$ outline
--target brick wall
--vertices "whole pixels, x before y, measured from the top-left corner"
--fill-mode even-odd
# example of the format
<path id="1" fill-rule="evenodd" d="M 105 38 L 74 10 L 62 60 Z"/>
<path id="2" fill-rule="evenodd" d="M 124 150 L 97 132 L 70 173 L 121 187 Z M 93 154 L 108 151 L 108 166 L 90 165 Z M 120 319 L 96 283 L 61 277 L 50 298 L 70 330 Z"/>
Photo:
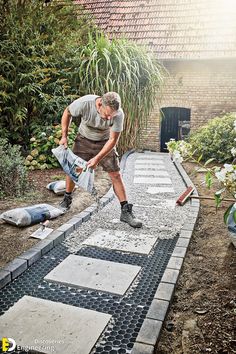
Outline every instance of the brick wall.
<path id="1" fill-rule="evenodd" d="M 191 121 L 191 132 L 201 126 L 210 119 L 218 115 L 231 111 L 236 111 L 236 60 L 230 60 L 188 61 L 176 61 L 163 62 L 169 73 L 165 80 L 164 86 L 159 94 L 156 105 L 148 120 L 147 126 L 142 130 L 139 147 L 159 151 L 160 147 L 160 108 L 169 107 L 176 107 L 189 108 L 191 111 L 190 123 Z"/>

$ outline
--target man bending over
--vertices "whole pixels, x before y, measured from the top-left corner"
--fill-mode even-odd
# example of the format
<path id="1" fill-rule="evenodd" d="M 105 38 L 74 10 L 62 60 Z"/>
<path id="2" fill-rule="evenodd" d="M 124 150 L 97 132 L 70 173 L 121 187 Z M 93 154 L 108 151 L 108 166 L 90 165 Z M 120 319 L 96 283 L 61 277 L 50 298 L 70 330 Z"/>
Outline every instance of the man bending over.
<path id="1" fill-rule="evenodd" d="M 119 95 L 114 92 L 107 92 L 103 96 L 91 95 L 86 95 L 72 102 L 65 110 L 62 117 L 62 137 L 59 143 L 67 148 L 67 141 L 68 129 L 70 124 L 71 118 L 80 118 L 81 122 L 79 126 L 78 134 L 74 142 L 73 151 L 76 155 L 88 162 L 86 167 L 95 169 L 98 164 L 103 167 L 104 171 L 108 172 L 112 182 L 114 191 L 121 205 L 121 213 L 120 220 L 127 223 L 131 226 L 137 228 L 142 227 L 142 222 L 134 217 L 132 210 L 133 205 L 128 203 L 124 184 L 121 176 L 117 151 L 116 146 L 123 128 L 124 113 L 121 107 L 121 100 Z M 72 202 L 72 193 L 74 189 L 74 182 L 66 175 L 66 192 L 60 206 L 68 210 Z"/>

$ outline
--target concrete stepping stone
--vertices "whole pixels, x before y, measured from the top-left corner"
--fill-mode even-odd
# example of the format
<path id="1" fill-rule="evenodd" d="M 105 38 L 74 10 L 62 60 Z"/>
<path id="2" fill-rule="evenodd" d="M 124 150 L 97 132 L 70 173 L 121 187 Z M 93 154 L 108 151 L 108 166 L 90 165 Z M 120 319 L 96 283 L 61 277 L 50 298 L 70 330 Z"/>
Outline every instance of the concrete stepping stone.
<path id="1" fill-rule="evenodd" d="M 73 287 L 80 287 L 122 295 L 124 295 L 127 290 L 139 272 L 142 267 L 107 261 L 74 255 L 70 255 L 50 272 L 44 279 L 48 281 L 61 283 Z"/>
<path id="2" fill-rule="evenodd" d="M 150 177 L 134 177 L 133 183 L 136 184 L 172 184 L 171 179 L 167 178 Z"/>
<path id="3" fill-rule="evenodd" d="M 138 160 L 136 160 L 135 163 L 135 165 L 143 164 L 148 165 L 162 165 L 165 163 L 161 160 L 155 160 L 147 159 L 149 160 L 144 159 L 140 160 L 142 159 Z"/>
<path id="4" fill-rule="evenodd" d="M 135 163 L 135 169 L 154 170 L 165 170 L 166 168 L 164 164 L 145 164 L 141 163 L 143 164 L 138 164 L 136 165 Z"/>
<path id="5" fill-rule="evenodd" d="M 156 204 L 161 208 L 174 209 L 176 208 L 176 199 L 162 199 L 150 198 L 151 201 L 155 202 L 155 204 Z"/>
<path id="6" fill-rule="evenodd" d="M 163 157 L 161 156 L 149 155 L 145 155 L 145 159 L 144 156 L 138 156 L 136 160 L 136 161 L 141 160 L 159 160 L 163 161 Z"/>
<path id="7" fill-rule="evenodd" d="M 157 239 L 158 238 L 151 235 L 142 234 L 136 235 L 124 231 L 112 230 L 104 230 L 100 228 L 91 234 L 92 235 L 81 244 L 99 247 L 103 248 L 116 250 L 133 253 L 145 254 L 149 254 L 151 250 Z"/>
<path id="8" fill-rule="evenodd" d="M 168 177 L 169 175 L 170 174 L 166 171 L 151 170 L 147 169 L 145 170 L 141 170 L 135 169 L 135 176 L 139 175 L 140 176 L 164 176 Z"/>
<path id="9" fill-rule="evenodd" d="M 174 188 L 170 187 L 148 187 L 147 192 L 147 193 L 152 194 L 173 193 L 175 193 Z"/>
<path id="10" fill-rule="evenodd" d="M 146 205 L 134 204 L 135 207 L 146 208 L 154 208 L 166 210 L 167 209 L 171 209 L 171 210 L 175 209 L 176 205 L 176 200 L 172 199 L 155 199 L 155 205 L 154 203 L 151 205 Z M 150 200 L 153 200 L 153 198 L 150 198 Z"/>
<path id="11" fill-rule="evenodd" d="M 98 312 L 91 310 L 84 309 L 60 303 L 28 296 L 24 296 L 12 307 L 0 317 L 0 331 L 3 336 L 9 337 L 15 340 L 17 346 L 21 346 L 21 348 L 29 349 L 33 352 L 48 354 L 54 353 L 61 354 L 69 353 L 72 354 L 89 354 L 107 325 L 111 318 L 111 315 Z"/>

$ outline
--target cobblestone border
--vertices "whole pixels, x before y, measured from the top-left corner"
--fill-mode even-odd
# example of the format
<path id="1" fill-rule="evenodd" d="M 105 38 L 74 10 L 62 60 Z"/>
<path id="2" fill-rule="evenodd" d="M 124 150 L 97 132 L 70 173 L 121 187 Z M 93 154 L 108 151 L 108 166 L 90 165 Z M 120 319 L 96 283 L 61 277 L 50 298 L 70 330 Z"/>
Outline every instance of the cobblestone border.
<path id="1" fill-rule="evenodd" d="M 177 282 L 190 241 L 198 215 L 200 207 L 200 203 L 199 200 L 191 200 L 186 202 L 190 204 L 191 218 L 183 226 L 180 232 L 179 238 L 167 265 L 167 267 L 160 282 L 146 317 L 140 330 L 133 348 L 131 354 L 154 354 L 160 335 L 163 324 L 171 304 Z M 190 186 L 194 187 L 194 192 L 193 194 L 197 196 L 198 194 L 194 185 L 180 163 L 176 162 L 173 162 L 183 181 L 187 189 Z"/>
<path id="2" fill-rule="evenodd" d="M 66 237 L 79 228 L 82 223 L 88 221 L 92 215 L 98 211 L 98 207 L 96 203 L 93 204 L 81 212 L 74 216 L 64 224 L 62 225 L 47 236 L 46 239 L 40 241 L 34 246 L 20 255 L 0 269 L 0 289 L 12 281 L 21 274 L 34 263 L 38 260 L 49 251 L 64 240 Z M 115 196 L 113 190 L 112 186 L 107 193 L 100 199 L 100 207 L 102 208 L 114 199 Z M 134 149 L 127 152 L 122 156 L 120 164 L 121 174 L 123 174 L 126 165 L 126 161 L 129 155 L 135 152 Z"/>

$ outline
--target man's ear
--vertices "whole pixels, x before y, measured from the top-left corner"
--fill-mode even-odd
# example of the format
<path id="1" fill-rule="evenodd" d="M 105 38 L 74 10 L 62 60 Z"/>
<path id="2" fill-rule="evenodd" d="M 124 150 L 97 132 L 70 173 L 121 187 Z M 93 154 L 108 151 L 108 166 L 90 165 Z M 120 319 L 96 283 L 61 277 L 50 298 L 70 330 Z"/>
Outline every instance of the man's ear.
<path id="1" fill-rule="evenodd" d="M 98 103 L 99 109 L 102 105 L 102 101 L 101 98 L 99 100 L 98 98 Z"/>

